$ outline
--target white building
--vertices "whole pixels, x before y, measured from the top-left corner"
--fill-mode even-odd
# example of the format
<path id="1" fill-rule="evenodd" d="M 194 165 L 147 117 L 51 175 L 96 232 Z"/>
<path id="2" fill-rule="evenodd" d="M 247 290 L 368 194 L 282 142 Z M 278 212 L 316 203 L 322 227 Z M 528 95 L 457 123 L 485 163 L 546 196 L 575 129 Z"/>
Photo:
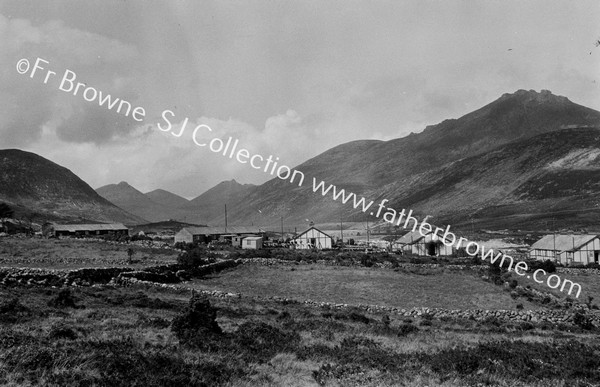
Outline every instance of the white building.
<path id="1" fill-rule="evenodd" d="M 529 254 L 530 258 L 540 260 L 552 260 L 566 265 L 574 263 L 599 263 L 600 255 L 600 240 L 598 235 L 586 234 L 551 234 L 544 237 L 532 245 Z"/>
<path id="2" fill-rule="evenodd" d="M 404 254 L 413 254 L 421 256 L 452 256 L 453 252 L 453 248 L 449 241 L 445 241 L 450 245 L 446 246 L 442 240 L 442 236 L 429 232 L 423 236 L 417 229 L 416 231 L 407 233 L 396 241 L 394 245 L 400 245 Z"/>
<path id="3" fill-rule="evenodd" d="M 184 227 L 174 236 L 174 243 L 182 242 L 187 243 L 207 243 L 216 240 L 231 238 L 232 235 L 243 236 L 253 236 L 260 235 L 263 231 L 257 227 L 228 226 L 230 227 Z"/>
<path id="4" fill-rule="evenodd" d="M 244 237 L 241 242 L 242 244 L 242 248 L 245 249 L 261 249 L 263 246 L 263 238 L 254 236 L 255 237 Z"/>
<path id="5" fill-rule="evenodd" d="M 312 225 L 311 227 L 297 235 L 293 240 L 296 248 L 301 249 L 330 249 L 333 245 L 333 241 L 332 237 L 316 228 Z"/>

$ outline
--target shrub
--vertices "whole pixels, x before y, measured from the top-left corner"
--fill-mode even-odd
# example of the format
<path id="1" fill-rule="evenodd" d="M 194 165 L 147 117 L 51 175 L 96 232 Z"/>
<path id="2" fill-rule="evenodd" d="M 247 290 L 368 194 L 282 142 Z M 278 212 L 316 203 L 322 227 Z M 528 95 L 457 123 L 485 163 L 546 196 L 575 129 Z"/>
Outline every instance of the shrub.
<path id="1" fill-rule="evenodd" d="M 409 323 L 402 323 L 398 328 L 398 336 L 405 336 L 413 332 L 415 332 L 419 331 L 418 327 L 415 326 Z"/>
<path id="2" fill-rule="evenodd" d="M 23 316 L 27 314 L 29 310 L 24 306 L 20 302 L 18 298 L 13 298 L 1 304 L 0 305 L 0 322 L 13 323 L 21 320 Z"/>
<path id="3" fill-rule="evenodd" d="M 220 257 L 220 255 L 209 251 L 203 248 L 197 247 L 187 251 L 185 251 L 178 256 L 177 263 L 185 267 L 195 267 L 205 265 L 216 261 L 215 257 Z"/>
<path id="4" fill-rule="evenodd" d="M 522 330 L 525 331 L 532 330 L 534 329 L 534 325 L 532 323 L 528 322 L 521 322 L 518 327 Z"/>
<path id="5" fill-rule="evenodd" d="M 361 265 L 365 266 L 366 267 L 371 267 L 374 265 L 374 261 L 369 255 L 365 254 L 361 257 L 360 263 L 361 261 Z"/>
<path id="6" fill-rule="evenodd" d="M 550 260 L 546 260 L 542 261 L 537 260 L 528 263 L 528 267 L 530 272 L 534 272 L 539 269 L 541 269 L 548 273 L 552 273 L 556 272 L 556 266 L 554 262 Z"/>
<path id="7" fill-rule="evenodd" d="M 491 264 L 493 265 L 489 265 L 487 270 L 487 274 L 491 282 L 497 284 L 503 284 L 502 275 L 502 268 L 497 264 Z"/>
<path id="8" fill-rule="evenodd" d="M 512 279 L 509 284 L 509 286 L 511 289 L 515 289 L 518 285 L 518 281 L 514 279 Z"/>
<path id="9" fill-rule="evenodd" d="M 278 353 L 285 352 L 292 352 L 296 350 L 301 338 L 297 332 L 286 332 L 262 322 L 244 322 L 234 334 L 233 341 L 251 354 L 249 354 L 253 361 L 259 360 L 266 361 L 270 359 Z"/>
<path id="10" fill-rule="evenodd" d="M 216 321 L 217 309 L 211 306 L 209 300 L 193 295 L 190 300 L 189 305 L 184 312 L 174 318 L 171 325 L 171 329 L 175 334 L 181 343 L 197 344 L 198 339 L 202 339 L 207 336 L 218 335 L 223 332 Z"/>
<path id="11" fill-rule="evenodd" d="M 594 326 L 590 317 L 585 312 L 581 311 L 577 311 L 573 316 L 573 323 L 577 326 L 585 330 L 591 330 L 595 327 Z"/>
<path id="12" fill-rule="evenodd" d="M 387 327 L 389 327 L 391 322 L 390 316 L 386 314 L 382 316 L 382 324 Z"/>
<path id="13" fill-rule="evenodd" d="M 356 311 L 344 311 L 342 312 L 338 312 L 333 315 L 334 319 L 339 320 L 344 320 L 363 323 L 365 324 L 369 324 L 371 320 L 367 317 L 360 313 Z"/>
<path id="14" fill-rule="evenodd" d="M 71 307 L 72 308 L 78 308 L 73 297 L 69 288 L 65 288 L 60 290 L 56 297 L 55 297 L 48 302 L 48 305 L 59 308 Z"/>
<path id="15" fill-rule="evenodd" d="M 77 338 L 78 336 L 75 330 L 68 326 L 62 323 L 60 323 L 51 327 L 49 332 L 48 337 L 54 339 L 66 339 L 73 340 Z"/>

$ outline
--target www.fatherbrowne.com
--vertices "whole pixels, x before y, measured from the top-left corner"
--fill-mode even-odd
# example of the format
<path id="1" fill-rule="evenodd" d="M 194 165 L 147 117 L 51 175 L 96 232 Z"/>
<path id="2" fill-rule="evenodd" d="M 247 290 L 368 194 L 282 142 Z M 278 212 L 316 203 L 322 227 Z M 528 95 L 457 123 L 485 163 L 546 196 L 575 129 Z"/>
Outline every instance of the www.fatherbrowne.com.
<path id="1" fill-rule="evenodd" d="M 399 212 L 384 205 L 390 200 L 384 199 L 378 204 L 375 212 L 370 210 L 369 214 L 395 226 L 400 226 L 407 230 L 410 226 L 414 233 L 418 228 L 420 234 L 424 237 L 432 233 L 432 236 L 439 238 L 444 245 L 458 249 L 463 247 L 468 255 L 473 256 L 481 255 L 482 260 L 489 259 L 490 263 L 494 264 L 499 260 L 498 266 L 504 267 L 509 271 L 513 270 L 517 275 L 531 278 L 538 283 L 545 283 L 541 278 L 546 277 L 547 273 L 544 269 L 538 269 L 530 275 L 527 274 L 529 269 L 527 263 L 519 260 L 515 265 L 514 258 L 502 252 L 495 253 L 491 248 L 487 249 L 476 242 L 470 241 L 462 237 L 457 238 L 455 234 L 450 231 L 450 225 L 445 228 L 436 227 L 424 221 L 419 224 L 418 220 L 412 216 L 412 209 L 407 214 L 405 208 Z M 344 204 L 350 202 L 355 209 L 360 209 L 364 214 L 374 205 L 373 201 L 367 202 L 364 197 L 358 198 L 356 194 L 338 188 L 332 184 L 327 185 L 323 180 L 319 182 L 313 177 L 313 192 L 321 191 L 321 195 L 326 196 L 330 191 L 334 201 L 340 200 Z M 568 295 L 577 287 L 576 299 L 580 297 L 581 285 L 566 279 L 562 280 L 559 275 L 553 274 L 546 278 L 546 285 L 552 289 L 560 288 L 562 293 L 568 285 Z"/>

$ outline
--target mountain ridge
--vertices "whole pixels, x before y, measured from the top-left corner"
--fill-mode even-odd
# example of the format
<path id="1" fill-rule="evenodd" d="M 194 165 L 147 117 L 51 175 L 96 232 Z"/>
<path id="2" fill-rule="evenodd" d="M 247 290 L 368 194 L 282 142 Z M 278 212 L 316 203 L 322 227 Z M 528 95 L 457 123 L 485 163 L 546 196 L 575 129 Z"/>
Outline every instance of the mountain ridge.
<path id="1" fill-rule="evenodd" d="M 68 169 L 34 153 L 16 149 L 5 149 L 0 151 L 0 201 L 6 202 L 13 205 L 20 213 L 33 218 L 44 217 L 57 220 L 77 219 L 84 218 L 102 221 L 113 221 L 134 224 L 146 221 L 116 206 L 99 195 L 86 183 Z"/>

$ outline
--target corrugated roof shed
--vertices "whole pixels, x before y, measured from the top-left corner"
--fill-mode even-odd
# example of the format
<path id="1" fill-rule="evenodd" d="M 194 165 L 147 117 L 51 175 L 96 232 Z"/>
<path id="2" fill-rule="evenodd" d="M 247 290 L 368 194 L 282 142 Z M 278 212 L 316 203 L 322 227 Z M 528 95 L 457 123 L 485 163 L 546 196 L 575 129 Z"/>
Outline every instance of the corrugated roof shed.
<path id="1" fill-rule="evenodd" d="M 300 238 L 300 237 L 308 232 L 313 229 L 323 234 L 328 237 L 333 239 L 331 236 L 324 232 L 313 226 L 312 226 L 307 229 L 301 232 L 296 236 L 295 235 L 294 239 Z"/>
<path id="2" fill-rule="evenodd" d="M 553 234 L 545 236 L 531 246 L 531 249 L 566 251 L 571 251 L 576 250 L 598 237 L 597 235 L 587 234 L 561 234 L 551 235 Z"/>
<path id="3" fill-rule="evenodd" d="M 84 231 L 121 230 L 128 230 L 128 228 L 121 223 L 114 223 L 112 224 L 54 224 L 53 227 L 55 231 L 65 231 L 69 232 Z"/>
<path id="4" fill-rule="evenodd" d="M 424 237 L 424 236 L 417 230 L 413 232 L 409 232 L 401 237 L 396 241 L 396 243 L 405 244 L 412 244 L 417 242 Z"/>
<path id="5" fill-rule="evenodd" d="M 224 227 L 185 227 L 184 229 L 191 233 L 193 235 L 219 235 L 242 234 L 257 234 L 262 232 L 261 228 L 255 227 L 233 226 L 228 226 L 226 233 Z"/>

